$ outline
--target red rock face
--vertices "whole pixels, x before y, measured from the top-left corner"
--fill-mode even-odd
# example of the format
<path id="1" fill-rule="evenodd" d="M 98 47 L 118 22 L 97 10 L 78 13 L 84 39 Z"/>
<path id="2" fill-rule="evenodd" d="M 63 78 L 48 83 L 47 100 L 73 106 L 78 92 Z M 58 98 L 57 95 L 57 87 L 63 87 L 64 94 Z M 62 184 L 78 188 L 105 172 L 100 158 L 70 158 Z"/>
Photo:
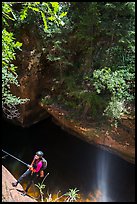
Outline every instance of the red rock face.
<path id="1" fill-rule="evenodd" d="M 17 187 L 12 187 L 12 182 L 15 182 L 16 180 L 7 169 L 3 166 L 2 167 L 2 202 L 37 202 L 37 201 L 27 196 L 22 196 L 20 191 L 23 191 L 23 189 L 21 185 L 19 183 Z"/>
<path id="2" fill-rule="evenodd" d="M 40 45 L 40 41 L 35 31 L 34 32 L 35 28 L 31 29 L 26 27 L 27 28 L 21 29 L 21 33 L 19 37 L 17 38 L 19 42 L 22 42 L 22 48 L 21 52 L 17 53 L 16 61 L 14 62 L 15 64 L 18 68 L 17 70 L 18 74 L 18 80 L 20 85 L 19 87 L 13 86 L 11 88 L 11 92 L 18 97 L 22 98 L 22 99 L 26 98 L 30 100 L 27 103 L 23 104 L 18 107 L 20 115 L 20 117 L 16 118 L 16 122 L 18 122 L 21 126 L 25 127 L 33 124 L 47 117 L 49 117 L 48 116 L 47 112 L 42 109 L 39 105 L 39 101 L 41 100 L 42 93 L 46 86 L 46 79 L 44 73 L 42 69 L 42 65 L 40 63 L 42 52 L 41 46 Z"/>

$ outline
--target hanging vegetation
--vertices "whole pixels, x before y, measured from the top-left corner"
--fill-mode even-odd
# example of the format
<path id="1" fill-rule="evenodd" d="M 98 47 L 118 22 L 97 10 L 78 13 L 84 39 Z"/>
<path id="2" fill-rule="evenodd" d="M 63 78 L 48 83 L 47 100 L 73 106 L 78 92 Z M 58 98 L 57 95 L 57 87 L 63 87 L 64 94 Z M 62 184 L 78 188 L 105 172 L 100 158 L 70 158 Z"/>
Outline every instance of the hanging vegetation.
<path id="1" fill-rule="evenodd" d="M 13 37 L 13 29 L 16 34 L 23 26 L 35 24 L 37 32 L 42 43 L 41 46 L 43 68 L 45 66 L 44 61 L 48 62 L 52 73 L 51 79 L 52 83 L 49 93 L 45 93 L 45 98 L 42 99 L 42 102 L 47 104 L 57 102 L 71 109 L 76 109 L 82 118 L 90 116 L 95 119 L 106 116 L 116 120 L 120 119 L 123 114 L 128 113 L 129 105 L 134 104 L 135 90 L 135 2 L 25 2 L 23 3 L 3 3 L 3 51 L 6 52 L 4 43 L 8 44 L 5 37 L 7 32 L 10 32 L 7 34 L 12 40 L 12 42 L 16 41 Z M 15 55 L 6 62 L 4 55 L 3 60 L 3 73 L 3 102 L 9 100 L 6 94 L 7 83 L 16 82 L 6 77 L 4 69 L 8 72 L 8 76 L 12 76 L 16 71 L 15 67 L 11 63 Z M 21 43 L 13 43 L 13 48 L 10 47 L 10 52 L 15 53 L 15 49 L 21 47 Z M 11 22 L 14 21 L 14 26 Z"/>

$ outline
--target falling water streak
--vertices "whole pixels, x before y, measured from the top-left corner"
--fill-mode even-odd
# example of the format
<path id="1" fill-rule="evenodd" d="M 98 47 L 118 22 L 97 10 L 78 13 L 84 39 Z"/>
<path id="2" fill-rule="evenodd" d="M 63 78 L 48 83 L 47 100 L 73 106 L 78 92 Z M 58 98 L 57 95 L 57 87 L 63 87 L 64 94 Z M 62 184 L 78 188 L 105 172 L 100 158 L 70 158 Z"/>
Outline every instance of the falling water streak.
<path id="1" fill-rule="evenodd" d="M 97 168 L 97 184 L 98 188 L 101 193 L 101 196 L 99 200 L 97 201 L 102 202 L 109 202 L 108 195 L 108 190 L 109 186 L 108 185 L 108 181 L 107 183 L 109 176 L 109 159 L 107 155 L 104 151 L 99 151 L 98 153 Z"/>

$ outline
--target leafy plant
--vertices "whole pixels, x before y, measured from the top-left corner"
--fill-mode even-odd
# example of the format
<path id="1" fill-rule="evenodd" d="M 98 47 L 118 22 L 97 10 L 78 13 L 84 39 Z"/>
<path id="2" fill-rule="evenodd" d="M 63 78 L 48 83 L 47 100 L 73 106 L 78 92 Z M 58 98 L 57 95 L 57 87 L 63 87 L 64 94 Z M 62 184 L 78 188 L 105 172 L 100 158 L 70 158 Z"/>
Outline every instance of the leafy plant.
<path id="1" fill-rule="evenodd" d="M 118 119 L 122 117 L 121 116 L 126 112 L 124 101 L 119 101 L 117 98 L 113 97 L 112 98 L 110 102 L 109 102 L 107 107 L 104 111 L 104 112 L 109 118 L 113 118 L 115 127 L 117 127 Z"/>
<path id="2" fill-rule="evenodd" d="M 95 70 L 93 73 L 94 85 L 98 94 L 100 94 L 102 90 L 105 91 L 105 90 L 109 92 L 111 96 L 111 99 L 105 111 L 106 115 L 107 115 L 116 119 L 119 119 L 120 117 L 124 112 L 125 107 L 124 104 L 125 101 L 130 101 L 134 99 L 134 93 L 130 91 L 132 88 L 133 84 L 127 82 L 134 78 L 134 74 L 130 73 L 126 70 L 121 70 L 111 71 L 111 69 L 109 68 L 104 68 L 100 70 Z"/>
<path id="3" fill-rule="evenodd" d="M 16 43 L 12 32 L 7 31 L 6 26 L 2 31 L 2 107 L 5 114 L 9 119 L 11 119 L 15 117 L 19 117 L 19 113 L 16 107 L 17 105 L 25 103 L 29 99 L 22 99 L 19 97 L 14 96 L 11 92 L 10 89 L 11 84 L 16 84 L 14 85 L 19 86 L 19 83 L 18 83 L 16 71 L 17 67 L 12 63 L 16 58 L 16 49 L 20 49 L 20 48 L 22 45 L 23 44 L 17 41 Z M 6 3 L 3 3 L 2 14 L 3 12 L 3 22 L 7 27 L 8 25 L 8 20 L 14 20 L 13 17 L 11 19 L 10 15 L 11 13 L 14 17 L 10 3 L 8 6 Z"/>
<path id="4" fill-rule="evenodd" d="M 50 105 L 54 103 L 54 99 L 49 95 L 47 95 L 43 98 L 42 98 L 41 102 L 46 105 Z"/>
<path id="5" fill-rule="evenodd" d="M 47 185 L 43 184 L 45 180 L 49 174 L 48 172 L 43 179 L 41 183 L 35 184 L 35 186 L 39 189 L 42 203 L 44 200 L 43 196 L 44 194 L 43 190 L 44 190 L 46 186 Z"/>
<path id="6" fill-rule="evenodd" d="M 77 192 L 80 191 L 76 188 L 74 189 L 69 189 L 69 192 L 65 193 L 64 195 L 68 197 L 64 200 L 67 202 L 73 202 L 77 200 L 78 197 L 79 199 L 79 196 Z"/>
<path id="7" fill-rule="evenodd" d="M 26 2 L 22 3 L 23 7 L 21 11 L 20 16 L 21 21 L 27 20 L 28 14 L 30 10 L 32 11 L 35 16 L 35 13 L 37 13 L 38 17 L 40 13 L 40 15 L 42 20 L 43 20 L 44 29 L 45 33 L 50 27 L 50 22 L 53 22 L 58 25 L 57 26 L 61 25 L 62 26 L 64 25 L 63 18 L 63 17 L 67 15 L 67 12 L 61 12 L 61 8 L 59 3 L 57 2 Z"/>
<path id="8" fill-rule="evenodd" d="M 79 196 L 77 192 L 80 191 L 76 188 L 74 189 L 69 189 L 69 191 L 59 196 L 60 191 L 58 192 L 57 197 L 58 198 L 53 199 L 52 196 L 52 194 L 50 194 L 49 193 L 48 198 L 46 198 L 46 201 L 49 202 L 73 202 L 78 201 L 76 200 L 80 197 Z"/>

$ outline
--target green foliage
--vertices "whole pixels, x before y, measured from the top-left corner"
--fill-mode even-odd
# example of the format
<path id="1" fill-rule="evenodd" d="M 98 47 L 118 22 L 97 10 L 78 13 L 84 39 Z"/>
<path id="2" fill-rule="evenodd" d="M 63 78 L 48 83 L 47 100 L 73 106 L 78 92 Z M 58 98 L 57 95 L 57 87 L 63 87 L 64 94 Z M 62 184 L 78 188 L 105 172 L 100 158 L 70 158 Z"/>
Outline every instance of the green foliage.
<path id="1" fill-rule="evenodd" d="M 3 25 L 6 26 L 11 19 L 14 20 L 14 28 L 20 29 L 22 26 L 35 24 L 37 30 L 42 42 L 42 49 L 43 58 L 53 68 L 53 72 L 58 80 L 58 84 L 52 84 L 51 91 L 53 96 L 53 100 L 46 97 L 46 104 L 52 104 L 56 100 L 62 102 L 73 109 L 77 108 L 77 111 L 81 113 L 82 109 L 86 114 L 101 115 L 101 111 L 105 113 L 108 116 L 116 119 L 121 117 L 121 114 L 125 112 L 125 104 L 134 100 L 135 80 L 135 2 L 25 2 L 20 3 L 20 8 L 16 10 L 13 5 L 16 2 L 8 4 L 3 3 Z M 13 74 L 16 69 L 12 64 L 9 71 Z M 58 92 L 59 97 L 55 96 Z"/>
<path id="2" fill-rule="evenodd" d="M 53 199 L 51 193 L 47 199 L 46 197 L 46 202 L 77 202 L 77 199 L 80 198 L 80 197 L 77 192 L 80 191 L 76 188 L 74 189 L 69 189 L 69 191 L 64 194 L 63 194 L 59 196 L 58 195 L 60 191 L 58 192 L 57 197 L 56 199 Z"/>
<path id="3" fill-rule="evenodd" d="M 14 17 L 13 19 L 14 15 L 12 11 L 11 4 L 11 3 L 8 4 L 3 2 L 2 5 L 2 22 L 5 26 L 9 26 L 8 23 L 8 21 L 9 19 L 14 21 Z"/>
<path id="4" fill-rule="evenodd" d="M 40 183 L 34 185 L 39 189 L 40 193 L 40 194 L 44 194 L 43 191 L 44 188 L 45 190 L 46 185 L 44 184 L 41 185 Z"/>
<path id="5" fill-rule="evenodd" d="M 2 104 L 5 105 L 17 105 L 23 103 L 27 101 L 26 99 L 20 99 L 20 97 L 17 97 L 11 94 L 10 91 L 10 85 L 12 84 L 16 84 L 14 85 L 19 86 L 19 84 L 17 80 L 17 76 L 16 71 L 17 67 L 12 64 L 12 61 L 15 60 L 15 49 L 20 49 L 20 48 L 22 44 L 14 41 L 16 39 L 13 37 L 13 33 L 9 32 L 5 29 L 3 29 L 2 34 L 2 71 Z"/>
<path id="6" fill-rule="evenodd" d="M 31 11 L 33 12 L 32 17 L 33 19 L 35 15 L 36 19 L 37 17 L 36 21 L 40 21 L 42 18 L 43 22 L 44 30 L 46 33 L 47 31 L 50 27 L 52 23 L 52 22 L 58 26 L 63 26 L 64 24 L 64 22 L 62 18 L 67 15 L 67 12 L 61 12 L 61 7 L 59 3 L 57 2 L 24 2 L 26 3 L 22 3 L 23 7 L 20 13 L 20 20 L 25 22 L 30 23 L 31 22 L 29 16 L 30 18 L 31 12 Z M 27 20 L 28 17 L 28 22 Z"/>
<path id="7" fill-rule="evenodd" d="M 104 103 L 107 97 L 108 103 L 108 107 L 103 106 L 105 111 L 106 115 L 112 118 L 120 118 L 122 114 L 126 111 L 125 104 L 134 100 L 135 95 L 134 91 L 135 91 L 135 2 L 90 2 L 86 3 L 84 2 L 78 3 L 76 2 L 71 4 L 70 9 L 69 15 L 71 16 L 71 21 L 74 23 L 75 36 L 76 42 L 83 46 L 78 46 L 75 43 L 76 51 L 80 53 L 79 62 L 79 67 L 81 68 L 78 72 L 82 71 L 85 78 L 83 79 L 87 82 L 88 88 L 88 92 L 86 92 L 87 87 L 81 85 L 81 91 L 84 90 L 86 91 L 82 93 L 87 93 L 92 96 L 92 92 L 96 91 L 98 95 L 104 98 Z M 85 97 L 85 103 L 89 101 L 86 96 Z M 118 105 L 119 103 L 124 105 Z M 70 12 L 74 13 L 71 15 Z"/>
<path id="8" fill-rule="evenodd" d="M 47 59 L 55 63 L 54 66 L 58 71 L 58 76 L 60 73 L 60 82 L 61 92 L 58 100 L 72 109 L 74 109 L 81 113 L 81 110 L 85 111 L 86 115 L 91 114 L 94 118 L 96 115 L 100 117 L 101 113 L 115 120 L 120 118 L 126 111 L 125 103 L 129 103 L 134 100 L 135 94 L 134 92 L 135 88 L 135 6 L 134 2 L 80 2 L 73 2 L 69 5 L 68 13 L 65 24 L 70 25 L 70 33 L 66 25 L 65 30 L 57 30 L 56 34 L 53 32 L 49 34 L 50 38 L 45 42 L 50 43 L 49 52 L 47 52 Z M 67 62 L 71 62 L 71 65 L 68 65 Z M 63 85 L 63 91 L 62 88 L 62 83 Z"/>
<path id="9" fill-rule="evenodd" d="M 43 196 L 44 194 L 43 190 L 44 190 L 46 186 L 47 185 L 43 184 L 45 180 L 49 174 L 48 172 L 45 177 L 43 179 L 41 183 L 35 184 L 35 186 L 39 189 L 42 203 L 44 200 Z"/>
<path id="10" fill-rule="evenodd" d="M 97 93 L 101 93 L 102 90 L 110 93 L 111 99 L 105 111 L 107 116 L 115 118 L 116 119 L 120 118 L 120 116 L 127 110 L 124 110 L 124 102 L 127 101 L 132 101 L 134 98 L 134 92 L 132 91 L 133 87 L 133 83 L 127 83 L 131 80 L 135 81 L 134 80 L 134 74 L 130 73 L 126 70 L 122 70 L 111 71 L 111 69 L 109 68 L 104 68 L 100 70 L 95 70 L 93 73 L 94 85 L 96 89 Z"/>
<path id="11" fill-rule="evenodd" d="M 54 102 L 52 103 L 56 103 L 60 104 L 60 103 L 65 107 L 78 112 L 79 117 L 80 117 L 84 114 L 80 114 L 84 112 L 85 106 L 89 107 L 86 114 L 92 116 L 94 119 L 99 117 L 102 116 L 103 111 L 106 107 L 106 104 L 107 98 L 105 99 L 94 91 L 93 90 L 89 90 L 85 87 L 83 87 L 84 79 L 82 79 L 82 75 L 80 78 L 80 76 L 71 75 L 69 76 L 65 76 L 64 79 L 63 89 L 62 90 L 58 96 L 54 98 Z M 48 103 L 49 100 L 45 100 L 48 101 L 45 103 Z M 77 114 L 77 113 L 75 113 L 75 117 Z M 53 102 L 50 100 L 51 103 L 50 104 Z"/>
<path id="12" fill-rule="evenodd" d="M 63 71 L 65 67 L 71 65 L 71 61 L 70 63 L 67 58 L 68 54 L 67 50 L 63 48 L 66 43 L 65 38 L 65 37 L 67 33 L 66 30 L 65 26 L 68 18 L 67 17 L 67 10 L 65 6 L 65 4 L 58 2 L 34 2 L 30 3 L 26 2 L 27 3 L 24 3 L 21 10 L 20 15 L 17 14 L 19 19 L 17 25 L 15 26 L 19 29 L 22 25 L 27 25 L 25 24 L 31 25 L 35 23 L 35 25 L 37 28 L 39 35 L 42 40 L 43 47 L 42 50 L 46 58 L 50 61 L 55 63 L 55 67 L 59 70 L 60 76 L 60 80 L 62 83 L 63 79 Z M 64 35 L 63 34 L 63 29 L 65 30 Z"/>
<path id="13" fill-rule="evenodd" d="M 119 99 L 113 96 L 111 99 L 111 100 L 108 105 L 104 112 L 109 118 L 113 118 L 114 120 L 115 126 L 117 126 L 117 119 L 119 119 L 125 112 L 125 106 L 124 101 L 120 100 L 117 100 Z"/>
<path id="14" fill-rule="evenodd" d="M 54 99 L 53 98 L 52 99 L 50 95 L 46 95 L 41 101 L 42 103 L 46 105 L 50 105 L 54 103 Z"/>
<path id="15" fill-rule="evenodd" d="M 111 71 L 111 69 L 106 67 L 100 70 L 95 70 L 93 73 L 94 85 L 97 91 L 97 93 L 100 93 L 102 89 L 103 90 L 108 90 L 111 94 L 113 96 L 117 97 L 117 99 L 121 100 L 125 99 L 126 100 L 132 100 L 134 96 L 130 93 L 131 87 L 132 84 L 131 84 L 127 82 L 134 78 L 134 74 L 130 73 L 126 70 L 123 70 Z"/>
<path id="16" fill-rule="evenodd" d="M 83 58 L 82 63 L 87 69 L 96 69 L 101 68 L 106 66 L 111 68 L 112 66 L 116 69 L 123 64 L 123 59 L 126 59 L 130 52 L 130 57 L 134 55 L 132 48 L 134 49 L 135 45 L 135 11 L 134 13 L 135 7 L 135 2 L 114 2 L 110 3 L 100 2 L 87 2 L 89 3 L 81 2 L 80 5 L 78 1 L 78 3 L 72 4 L 71 10 L 72 14 L 72 20 L 74 21 L 74 27 L 76 31 L 76 35 L 79 40 L 79 43 L 82 43 L 83 46 L 79 47 L 82 53 L 81 57 Z M 90 62 L 86 65 L 87 60 Z"/>
<path id="17" fill-rule="evenodd" d="M 77 200 L 77 198 L 79 198 L 78 194 L 76 193 L 79 191 L 76 187 L 75 189 L 68 189 L 70 190 L 66 193 L 57 198 L 55 201 L 51 198 L 51 194 L 50 193 L 50 198 L 46 198 L 47 202 L 55 202 L 63 197 L 65 197 L 64 201 L 67 202 L 73 202 Z M 39 189 L 41 198 L 41 202 L 44 202 L 44 196 L 43 198 L 44 193 L 43 190 L 44 190 L 46 186 L 47 185 L 43 184 L 45 180 L 49 174 L 48 172 L 47 174 L 44 178 L 41 183 L 35 184 L 35 186 Z"/>
<path id="18" fill-rule="evenodd" d="M 10 89 L 10 85 L 12 84 L 16 84 L 14 85 L 19 86 L 19 84 L 17 78 L 18 77 L 16 71 L 17 67 L 13 65 L 13 60 L 16 60 L 16 49 L 21 49 L 19 48 L 23 45 L 19 42 L 15 42 L 14 34 L 13 33 L 8 31 L 7 28 L 11 31 L 10 25 L 11 27 L 11 20 L 14 21 L 15 28 L 19 27 L 23 24 L 26 24 L 26 22 L 31 23 L 30 19 L 34 20 L 35 19 L 39 23 L 41 19 L 43 20 L 42 29 L 46 32 L 50 26 L 50 22 L 54 22 L 57 26 L 64 25 L 63 18 L 66 16 L 67 12 L 61 12 L 61 7 L 59 3 L 57 2 L 25 2 L 19 3 L 13 2 L 7 3 L 2 2 L 2 15 L 3 13 L 2 20 L 3 24 L 2 41 L 2 100 L 3 106 L 7 105 L 8 106 L 21 104 L 27 101 L 27 99 L 20 99 L 20 97 L 17 97 L 11 94 Z M 20 11 L 16 11 L 15 7 L 17 3 L 21 5 L 18 6 L 22 9 Z"/>
<path id="19" fill-rule="evenodd" d="M 78 193 L 76 192 L 80 191 L 76 188 L 74 189 L 70 189 L 68 190 L 70 191 L 63 195 L 67 196 L 66 202 L 73 202 L 77 200 L 78 197 L 79 199 Z"/>

